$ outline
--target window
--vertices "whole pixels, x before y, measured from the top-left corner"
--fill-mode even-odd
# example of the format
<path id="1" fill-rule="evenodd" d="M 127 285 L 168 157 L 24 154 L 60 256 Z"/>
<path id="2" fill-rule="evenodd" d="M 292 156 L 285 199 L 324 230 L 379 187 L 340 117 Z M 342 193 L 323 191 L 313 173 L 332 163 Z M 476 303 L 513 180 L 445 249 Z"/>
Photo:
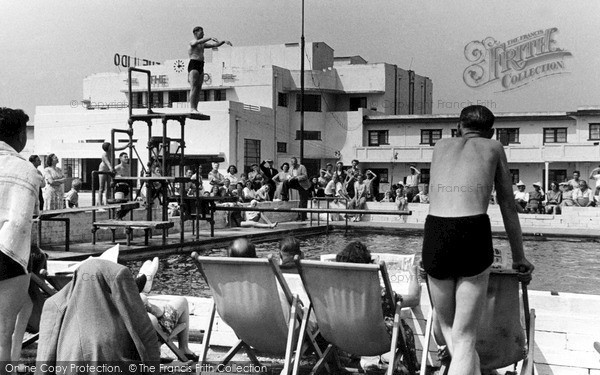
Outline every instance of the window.
<path id="1" fill-rule="evenodd" d="M 544 143 L 566 143 L 567 141 L 567 128 L 544 128 Z"/>
<path id="2" fill-rule="evenodd" d="M 202 90 L 199 97 L 199 101 L 210 101 L 210 96 L 211 90 Z"/>
<path id="3" fill-rule="evenodd" d="M 288 107 L 288 95 L 285 93 L 278 92 L 278 106 L 284 107 Z"/>
<path id="4" fill-rule="evenodd" d="M 377 175 L 377 180 L 381 183 L 389 183 L 389 174 L 388 169 L 378 169 L 370 168 L 370 169 L 373 173 Z"/>
<path id="5" fill-rule="evenodd" d="M 287 153 L 287 143 L 283 142 L 277 142 L 277 152 L 280 153 Z"/>
<path id="6" fill-rule="evenodd" d="M 65 159 L 61 159 L 61 166 L 63 171 L 66 176 L 71 177 L 76 177 L 81 178 L 81 163 L 80 159 L 75 159 L 67 158 Z"/>
<path id="7" fill-rule="evenodd" d="M 512 177 L 512 184 L 515 185 L 520 181 L 519 169 L 509 169 L 510 173 Z"/>
<path id="8" fill-rule="evenodd" d="M 260 153 L 261 145 L 261 141 L 259 140 L 248 139 L 244 139 L 244 159 L 245 173 L 249 173 L 251 164 L 260 164 L 261 160 L 261 151 Z"/>
<path id="9" fill-rule="evenodd" d="M 458 135 L 458 129 L 451 129 L 451 137 L 457 137 Z"/>
<path id="10" fill-rule="evenodd" d="M 424 169 L 420 169 L 421 174 L 420 175 L 420 183 L 427 184 L 431 183 L 430 182 L 430 169 L 428 169 L 422 168 Z"/>
<path id="11" fill-rule="evenodd" d="M 152 107 L 155 108 L 162 108 L 163 106 L 163 92 L 152 92 Z"/>
<path id="12" fill-rule="evenodd" d="M 500 128 L 496 129 L 496 139 L 500 141 L 502 145 L 506 146 L 513 143 L 519 143 L 519 129 L 517 128 Z"/>
<path id="13" fill-rule="evenodd" d="M 316 140 L 320 141 L 321 139 L 321 132 L 319 131 L 306 131 L 305 129 L 304 134 L 304 140 Z M 300 130 L 297 130 L 296 133 L 296 140 L 300 140 Z"/>
<path id="14" fill-rule="evenodd" d="M 559 183 L 568 180 L 567 175 L 567 170 L 561 169 L 560 170 L 556 169 L 550 169 L 548 175 L 548 183 L 556 182 Z M 542 178 L 542 183 L 545 183 L 544 178 Z M 543 173 L 542 176 L 544 176 L 545 171 L 543 169 Z"/>
<path id="15" fill-rule="evenodd" d="M 184 103 L 188 101 L 187 96 L 188 91 L 186 90 L 180 90 L 176 91 L 169 91 L 168 94 L 168 105 L 169 107 L 173 107 L 173 103 L 177 103 L 181 102 Z"/>
<path id="16" fill-rule="evenodd" d="M 224 90 L 214 90 L 214 101 L 226 101 L 226 90 L 222 89 Z"/>
<path id="17" fill-rule="evenodd" d="M 365 97 L 351 97 L 349 100 L 349 110 L 352 111 L 356 111 L 360 108 L 367 108 L 367 98 Z"/>
<path id="18" fill-rule="evenodd" d="M 321 96 L 314 94 L 304 94 L 304 111 L 309 112 L 321 112 Z M 296 111 L 300 111 L 301 107 L 300 108 L 301 95 L 297 93 L 296 100 Z"/>
<path id="19" fill-rule="evenodd" d="M 589 140 L 600 140 L 600 125 L 599 123 L 595 123 L 593 124 L 589 124 Z"/>
<path id="20" fill-rule="evenodd" d="M 369 146 L 389 145 L 388 134 L 388 130 L 378 130 L 376 131 L 370 131 L 368 132 L 369 136 Z"/>
<path id="21" fill-rule="evenodd" d="M 145 107 L 143 101 L 143 93 L 141 92 L 136 92 L 132 93 L 132 108 L 143 108 Z"/>
<path id="22" fill-rule="evenodd" d="M 442 130 L 440 129 L 422 129 L 421 132 L 421 144 L 428 144 L 432 146 L 442 137 Z"/>

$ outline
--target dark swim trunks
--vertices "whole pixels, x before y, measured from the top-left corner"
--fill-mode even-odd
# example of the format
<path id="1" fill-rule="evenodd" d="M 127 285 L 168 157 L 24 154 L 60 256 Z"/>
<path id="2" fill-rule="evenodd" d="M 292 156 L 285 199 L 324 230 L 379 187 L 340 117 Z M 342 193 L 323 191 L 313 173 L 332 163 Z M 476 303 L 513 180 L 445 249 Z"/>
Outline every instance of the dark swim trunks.
<path id="1" fill-rule="evenodd" d="M 197 60 L 193 59 L 191 59 L 188 64 L 188 72 L 192 71 L 193 70 L 197 70 L 202 76 L 204 73 L 204 61 Z"/>
<path id="2" fill-rule="evenodd" d="M 4 253 L 4 252 L 0 251 L 0 281 L 5 280 L 26 274 L 26 273 L 22 266 Z"/>
<path id="3" fill-rule="evenodd" d="M 475 276 L 483 272 L 492 264 L 494 256 L 489 217 L 485 214 L 463 217 L 440 217 L 428 215 L 425 222 L 422 258 L 424 268 L 427 274 L 437 279 L 444 279 Z"/>

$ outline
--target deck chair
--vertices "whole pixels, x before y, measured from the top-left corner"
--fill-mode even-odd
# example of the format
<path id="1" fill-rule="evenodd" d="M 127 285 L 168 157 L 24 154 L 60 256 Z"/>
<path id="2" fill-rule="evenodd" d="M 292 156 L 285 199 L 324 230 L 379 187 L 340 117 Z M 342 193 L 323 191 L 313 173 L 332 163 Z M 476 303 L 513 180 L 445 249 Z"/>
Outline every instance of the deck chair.
<path id="1" fill-rule="evenodd" d="M 320 356 L 321 352 L 315 341 L 316 333 L 311 333 L 307 328 L 310 309 L 302 306 L 297 297 L 293 296 L 276 262 L 271 256 L 267 259 L 208 257 L 197 256 L 194 252 L 192 256 L 200 272 L 209 286 L 213 295 L 214 303 L 200 353 L 199 366 L 206 361 L 215 309 L 223 321 L 233 329 L 239 340 L 222 360 L 223 365 L 229 362 L 239 350 L 244 349 L 252 362 L 259 367 L 255 351 L 273 355 L 285 356 L 284 365 L 281 374 L 297 374 L 301 355 L 304 351 L 306 346 L 310 346 Z M 281 300 L 277 286 L 283 290 L 285 298 Z M 295 349 L 295 357 L 291 358 Z"/>
<path id="2" fill-rule="evenodd" d="M 480 358 L 481 370 L 495 370 L 513 367 L 513 371 L 507 371 L 506 374 L 516 374 L 517 364 L 521 362 L 520 374 L 534 375 L 534 357 L 535 309 L 529 309 L 527 289 L 525 284 L 521 282 L 523 315 L 521 317 L 519 298 L 519 282 L 516 271 L 505 269 L 492 269 L 490 276 L 485 307 L 479 327 L 476 348 Z M 424 348 L 429 348 L 429 341 L 432 336 L 430 321 L 434 324 L 433 319 L 429 318 Z M 443 363 L 438 374 L 446 374 L 448 370 L 448 364 Z M 443 338 L 435 335 L 435 340 L 438 345 L 444 345 Z M 423 363 L 427 360 L 427 350 L 423 350 Z M 525 327 L 524 329 L 521 318 L 523 318 Z"/>
<path id="3" fill-rule="evenodd" d="M 175 345 L 174 341 L 177 337 L 177 335 L 187 327 L 187 323 L 181 323 L 176 326 L 170 334 L 166 333 L 159 324 L 158 319 L 152 314 L 148 313 L 148 316 L 157 334 L 159 342 L 166 345 L 176 356 L 178 360 L 184 362 L 188 362 L 189 360 L 183 351 L 180 350 L 177 345 Z"/>
<path id="4" fill-rule="evenodd" d="M 403 354 L 408 352 L 404 328 L 401 323 L 400 316 L 402 306 L 400 302 L 396 302 L 392 338 L 387 331 L 384 323 L 381 296 L 380 274 L 383 280 L 389 300 L 393 300 L 391 283 L 384 262 L 377 264 L 356 264 L 300 260 L 297 256 L 295 259 L 301 278 L 314 310 L 321 335 L 330 343 L 321 358 L 312 369 L 311 374 L 317 373 L 332 355 L 335 359 L 334 363 L 339 367 L 339 359 L 337 359 L 336 348 L 355 355 L 372 356 L 391 353 L 387 374 L 391 375 L 400 360 L 405 365 L 411 374 L 416 374 L 417 364 L 410 361 L 410 356 Z"/>
<path id="5" fill-rule="evenodd" d="M 25 348 L 35 342 L 39 339 L 39 326 L 43 303 L 45 299 L 52 296 L 57 293 L 58 290 L 47 284 L 43 277 L 44 277 L 44 272 L 40 275 L 31 272 L 29 291 L 30 296 L 32 296 L 33 308 L 28 324 L 27 331 L 29 334 L 22 340 L 22 348 Z"/>

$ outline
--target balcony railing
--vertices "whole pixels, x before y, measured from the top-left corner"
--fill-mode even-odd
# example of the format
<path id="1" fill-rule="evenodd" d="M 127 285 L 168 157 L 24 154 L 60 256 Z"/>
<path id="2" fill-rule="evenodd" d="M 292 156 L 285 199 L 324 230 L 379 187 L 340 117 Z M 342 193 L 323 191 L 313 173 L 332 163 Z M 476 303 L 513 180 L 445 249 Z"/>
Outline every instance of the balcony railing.
<path id="1" fill-rule="evenodd" d="M 596 162 L 600 161 L 600 145 L 588 144 L 548 144 L 541 146 L 520 146 L 510 145 L 504 147 L 507 157 L 509 163 L 524 163 L 528 162 L 533 163 L 556 162 L 562 161 L 567 162 Z M 380 146 L 378 147 L 356 147 L 354 158 L 362 161 L 375 162 L 393 162 L 402 163 L 423 162 L 427 163 L 432 161 L 433 147 L 429 146 L 406 146 L 402 147 L 386 146 Z"/>

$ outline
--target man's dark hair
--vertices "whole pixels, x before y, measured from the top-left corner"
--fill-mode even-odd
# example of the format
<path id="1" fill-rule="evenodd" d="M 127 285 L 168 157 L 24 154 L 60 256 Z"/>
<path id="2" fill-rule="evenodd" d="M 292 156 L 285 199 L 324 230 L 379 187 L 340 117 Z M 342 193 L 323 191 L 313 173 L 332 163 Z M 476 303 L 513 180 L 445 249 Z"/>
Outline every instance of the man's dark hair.
<path id="1" fill-rule="evenodd" d="M 102 149 L 106 152 L 108 152 L 110 149 L 111 144 L 108 142 L 104 142 L 102 145 Z"/>
<path id="2" fill-rule="evenodd" d="M 302 252 L 300 248 L 300 242 L 296 238 L 292 237 L 285 237 L 280 243 L 279 250 L 280 248 L 281 263 L 280 267 L 284 269 L 289 268 L 294 268 L 294 258 L 297 254 L 302 258 Z"/>
<path id="3" fill-rule="evenodd" d="M 119 154 L 119 158 L 121 158 L 123 156 L 128 156 L 127 152 L 122 152 Z"/>
<path id="4" fill-rule="evenodd" d="M 281 252 L 286 253 L 286 254 L 297 255 L 301 254 L 300 246 L 300 242 L 294 237 L 285 237 L 280 243 L 279 247 Z"/>
<path id="5" fill-rule="evenodd" d="M 202 30 L 203 30 L 203 28 L 199 26 L 195 26 L 197 27 L 194 27 L 193 31 L 194 35 L 197 31 Z"/>
<path id="6" fill-rule="evenodd" d="M 336 262 L 359 263 L 363 263 L 365 264 L 372 263 L 371 257 L 371 253 L 363 243 L 359 241 L 355 241 L 350 243 L 341 251 L 336 255 Z"/>
<path id="7" fill-rule="evenodd" d="M 38 155 L 34 154 L 29 157 L 29 162 L 33 163 L 32 164 L 36 162 L 36 161 L 39 157 Z"/>
<path id="8" fill-rule="evenodd" d="M 355 159 L 354 159 L 350 162 L 352 163 L 357 162 L 355 163 L 359 164 L 359 160 Z"/>
<path id="9" fill-rule="evenodd" d="M 492 128 L 495 120 L 495 117 L 491 111 L 487 107 L 479 105 L 472 105 L 464 108 L 461 112 L 459 121 L 462 127 L 471 129 L 480 130 L 488 130 Z"/>
<path id="10" fill-rule="evenodd" d="M 29 121 L 29 117 L 23 110 L 19 109 L 13 109 L 4 107 L 0 107 L 0 139 L 9 139 L 15 137 L 25 130 L 27 122 Z"/>
<path id="11" fill-rule="evenodd" d="M 238 239 L 234 240 L 228 249 L 228 257 L 252 258 L 257 258 L 256 254 L 255 245 L 247 239 L 243 238 Z"/>
<path id="12" fill-rule="evenodd" d="M 572 172 L 574 173 L 572 174 L 577 173 L 579 175 L 581 175 L 579 170 L 576 170 Z"/>

